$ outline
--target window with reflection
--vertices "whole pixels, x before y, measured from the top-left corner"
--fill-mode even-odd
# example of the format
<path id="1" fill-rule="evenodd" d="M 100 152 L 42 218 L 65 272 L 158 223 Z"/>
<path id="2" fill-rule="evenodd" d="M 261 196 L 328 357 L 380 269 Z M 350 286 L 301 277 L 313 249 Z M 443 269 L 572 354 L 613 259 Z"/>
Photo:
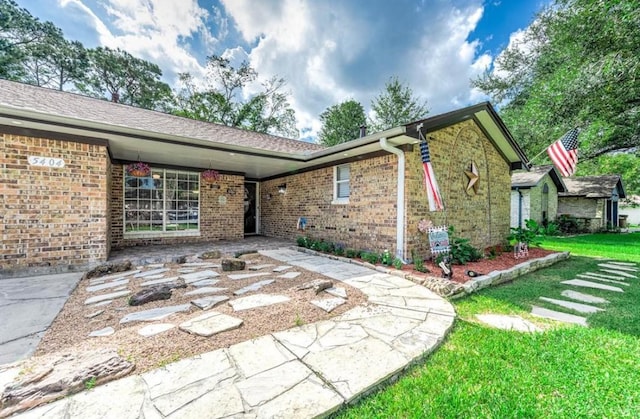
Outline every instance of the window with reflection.
<path id="1" fill-rule="evenodd" d="M 136 177 L 125 174 L 124 189 L 124 213 L 125 233 L 144 232 L 162 233 L 167 232 L 192 231 L 199 231 L 199 173 L 153 168 L 150 177 Z"/>

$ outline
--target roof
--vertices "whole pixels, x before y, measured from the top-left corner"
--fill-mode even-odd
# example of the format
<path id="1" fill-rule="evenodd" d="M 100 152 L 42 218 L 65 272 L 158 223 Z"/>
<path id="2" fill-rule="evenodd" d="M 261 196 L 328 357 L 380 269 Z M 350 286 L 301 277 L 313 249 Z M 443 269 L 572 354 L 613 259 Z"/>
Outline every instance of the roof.
<path id="1" fill-rule="evenodd" d="M 389 145 L 396 147 L 418 143 L 417 124 L 433 131 L 472 118 L 513 169 L 526 165 L 526 158 L 491 105 L 487 102 L 372 134 L 331 147 L 199 121 L 70 93 L 0 79 L 0 128 L 6 132 L 21 135 L 65 140 L 88 141 L 106 145 L 113 162 L 124 163 L 140 160 L 158 166 L 199 169 L 213 168 L 223 173 L 240 173 L 250 180 L 263 180 L 324 166 L 340 164 L 370 155 L 387 153 L 379 140 L 386 138 Z"/>
<path id="2" fill-rule="evenodd" d="M 592 176 L 572 177 L 562 178 L 567 188 L 567 192 L 558 195 L 564 197 L 582 196 L 588 198 L 611 198 L 613 193 L 617 191 L 619 198 L 625 198 L 625 193 L 622 184 L 620 175 L 600 175 L 596 176 Z"/>
<path id="3" fill-rule="evenodd" d="M 529 171 L 524 171 L 514 172 L 511 177 L 511 189 L 528 189 L 537 186 L 547 174 L 548 174 L 556 186 L 558 192 L 566 192 L 566 187 L 561 176 L 557 170 L 553 165 L 546 165 L 542 166 L 535 166 L 530 168 Z"/>
<path id="4" fill-rule="evenodd" d="M 0 80 L 0 105 L 9 107 L 27 109 L 33 112 L 88 122 L 107 124 L 118 127 L 166 134 L 171 136 L 184 137 L 223 144 L 230 144 L 264 150 L 294 153 L 319 150 L 326 147 L 317 144 L 265 134 L 187 118 L 94 98 L 72 93 L 4 80 Z"/>

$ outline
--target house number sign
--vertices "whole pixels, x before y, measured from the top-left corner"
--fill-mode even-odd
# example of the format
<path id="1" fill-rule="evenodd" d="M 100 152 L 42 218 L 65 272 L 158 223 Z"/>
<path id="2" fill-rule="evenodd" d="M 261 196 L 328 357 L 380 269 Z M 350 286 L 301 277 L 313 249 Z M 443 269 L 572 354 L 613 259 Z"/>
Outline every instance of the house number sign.
<path id="1" fill-rule="evenodd" d="M 65 166 L 64 159 L 60 158 L 47 157 L 35 156 L 29 156 L 28 159 L 29 164 L 33 166 L 49 167 L 54 168 L 61 168 Z"/>

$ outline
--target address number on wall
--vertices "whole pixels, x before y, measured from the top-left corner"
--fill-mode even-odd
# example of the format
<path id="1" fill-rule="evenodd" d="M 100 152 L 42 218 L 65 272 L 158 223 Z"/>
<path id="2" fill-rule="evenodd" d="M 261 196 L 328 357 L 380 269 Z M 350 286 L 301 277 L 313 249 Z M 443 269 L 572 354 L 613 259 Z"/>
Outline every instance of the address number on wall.
<path id="1" fill-rule="evenodd" d="M 29 164 L 33 166 L 37 166 L 57 168 L 61 168 L 65 166 L 64 160 L 60 158 L 47 157 L 33 156 L 29 156 L 28 159 Z"/>

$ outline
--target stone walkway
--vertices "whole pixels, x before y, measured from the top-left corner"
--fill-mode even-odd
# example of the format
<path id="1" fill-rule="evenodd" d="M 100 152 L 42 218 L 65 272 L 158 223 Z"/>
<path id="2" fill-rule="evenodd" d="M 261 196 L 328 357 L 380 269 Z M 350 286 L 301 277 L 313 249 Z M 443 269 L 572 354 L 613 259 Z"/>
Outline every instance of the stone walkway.
<path id="1" fill-rule="evenodd" d="M 368 296 L 369 305 L 357 307 L 332 319 L 279 332 L 173 363 L 159 369 L 115 381 L 18 415 L 22 418 L 115 417 L 120 418 L 214 418 L 231 417 L 262 418 L 301 418 L 327 415 L 390 379 L 437 348 L 452 327 L 455 319 L 455 311 L 450 303 L 425 288 L 407 280 L 360 266 L 284 248 L 259 252 L 288 266 L 296 266 L 321 274 L 359 289 Z M 200 322 L 180 326 L 206 329 L 208 319 L 220 316 L 210 310 Z M 222 324 L 234 325 L 234 318 L 219 318 Z"/>

